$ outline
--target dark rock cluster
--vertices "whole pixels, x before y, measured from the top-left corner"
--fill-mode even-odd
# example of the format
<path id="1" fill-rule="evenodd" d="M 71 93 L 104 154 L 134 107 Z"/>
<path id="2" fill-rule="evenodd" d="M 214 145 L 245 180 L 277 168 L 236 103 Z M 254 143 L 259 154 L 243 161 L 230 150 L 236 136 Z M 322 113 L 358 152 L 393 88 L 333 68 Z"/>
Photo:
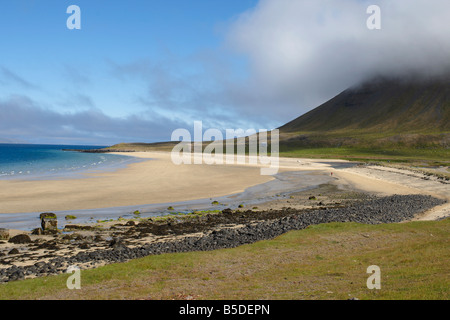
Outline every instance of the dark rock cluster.
<path id="1" fill-rule="evenodd" d="M 216 228 L 207 232 L 202 236 L 192 234 L 197 231 L 195 222 L 190 222 L 177 232 L 176 225 L 170 222 L 164 225 L 156 227 L 151 223 L 140 223 L 137 227 L 130 224 L 130 228 L 138 228 L 143 234 L 150 233 L 159 234 L 178 233 L 186 236 L 176 240 L 149 243 L 134 247 L 128 247 L 123 239 L 117 238 L 109 242 L 109 248 L 86 252 L 82 251 L 75 255 L 54 258 L 46 262 L 38 262 L 30 266 L 12 266 L 6 269 L 0 269 L 0 282 L 5 282 L 23 279 L 27 276 L 36 276 L 62 273 L 71 265 L 95 265 L 101 262 L 112 263 L 122 262 L 151 255 L 179 252 L 206 251 L 224 248 L 230 248 L 263 240 L 271 239 L 292 230 L 300 230 L 312 225 L 334 222 L 354 222 L 366 224 L 395 223 L 411 219 L 416 215 L 445 202 L 430 196 L 415 195 L 395 196 L 376 198 L 355 203 L 347 207 L 331 208 L 324 208 L 317 210 L 301 211 L 287 208 L 283 210 L 259 212 L 255 214 L 268 219 L 248 221 L 244 213 L 227 209 L 220 214 L 210 217 L 213 221 Z M 226 222 L 234 224 L 238 221 L 240 216 L 242 221 L 247 221 L 243 226 L 231 228 L 226 226 Z M 224 227 L 218 229 L 217 223 Z M 90 247 L 86 243 L 85 248 Z"/>

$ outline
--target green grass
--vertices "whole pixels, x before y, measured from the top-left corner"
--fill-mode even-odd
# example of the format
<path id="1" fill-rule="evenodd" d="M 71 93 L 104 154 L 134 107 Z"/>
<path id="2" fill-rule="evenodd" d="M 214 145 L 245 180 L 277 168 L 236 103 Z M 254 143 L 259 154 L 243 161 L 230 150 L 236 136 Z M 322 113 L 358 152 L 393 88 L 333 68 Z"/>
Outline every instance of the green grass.
<path id="1" fill-rule="evenodd" d="M 297 157 L 330 159 L 334 158 L 361 161 L 373 160 L 395 162 L 411 162 L 422 161 L 440 163 L 443 165 L 450 165 L 450 148 L 444 146 L 437 142 L 441 139 L 439 134 L 430 134 L 430 138 L 426 135 L 419 135 L 419 138 L 411 138 L 411 141 L 391 141 L 393 134 L 381 133 L 363 133 L 356 131 L 348 131 L 343 132 L 323 133 L 290 133 L 280 140 L 279 152 L 281 157 Z M 133 144 L 126 145 L 121 144 L 114 147 L 119 150 L 122 145 L 124 149 L 132 149 L 138 151 L 171 151 L 171 149 L 163 148 L 158 147 L 161 144 L 141 144 L 137 147 Z M 300 140 L 289 140 L 287 138 L 305 135 L 309 137 L 307 142 Z M 205 142 L 204 147 L 210 143 Z M 245 152 L 248 153 L 248 145 Z"/>
<path id="2" fill-rule="evenodd" d="M 415 162 L 422 161 L 444 165 L 450 165 L 450 149 L 416 149 L 406 148 L 384 149 L 377 149 L 357 147 L 315 148 L 291 148 L 285 147 L 280 149 L 280 156 L 285 157 L 323 158 L 328 159 L 336 158 L 359 161 L 372 161 L 407 162 Z"/>
<path id="3" fill-rule="evenodd" d="M 361 299 L 450 299 L 450 252 L 449 243 L 450 219 L 438 222 L 417 222 L 372 226 L 353 223 L 336 223 L 313 226 L 301 231 L 290 232 L 273 240 L 259 242 L 232 249 L 151 256 L 124 263 L 109 265 L 91 270 L 83 270 L 81 274 L 81 290 L 70 291 L 66 287 L 67 274 L 21 281 L 0 285 L 0 299 L 176 299 L 189 295 L 199 299 L 347 299 L 353 297 Z M 371 265 L 378 265 L 381 269 L 381 290 L 370 290 L 366 287 L 367 269 Z"/>
<path id="4" fill-rule="evenodd" d="M 446 131 L 416 130 L 406 132 L 387 130 L 370 131 L 361 129 L 343 129 L 338 131 L 308 132 L 281 132 L 279 146 L 280 156 L 287 157 L 321 158 L 326 159 L 345 159 L 359 161 L 370 161 L 412 163 L 423 161 L 432 165 L 450 165 L 450 149 L 449 145 L 450 132 Z M 140 144 L 120 144 L 109 149 L 144 151 L 171 151 L 176 142 L 164 142 L 166 143 Z M 249 141 L 246 137 L 246 154 L 248 154 L 248 145 Z M 204 149 L 211 142 L 203 142 Z M 270 156 L 270 138 L 269 141 L 268 151 Z M 225 152 L 225 143 L 222 151 Z M 236 139 L 234 149 L 236 150 Z"/>

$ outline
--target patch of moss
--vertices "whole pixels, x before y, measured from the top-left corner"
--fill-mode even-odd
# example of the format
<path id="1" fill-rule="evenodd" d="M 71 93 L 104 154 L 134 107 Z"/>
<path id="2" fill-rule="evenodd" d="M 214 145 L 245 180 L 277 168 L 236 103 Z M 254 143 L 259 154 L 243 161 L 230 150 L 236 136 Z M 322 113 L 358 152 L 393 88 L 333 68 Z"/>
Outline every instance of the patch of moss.
<path id="1" fill-rule="evenodd" d="M 104 223 L 114 221 L 114 219 L 108 219 L 104 220 L 97 220 L 97 223 Z"/>
<path id="2" fill-rule="evenodd" d="M 57 218 L 56 214 L 47 212 L 48 213 L 41 213 L 39 217 L 41 219 L 45 218 L 46 219 L 57 219 Z"/>

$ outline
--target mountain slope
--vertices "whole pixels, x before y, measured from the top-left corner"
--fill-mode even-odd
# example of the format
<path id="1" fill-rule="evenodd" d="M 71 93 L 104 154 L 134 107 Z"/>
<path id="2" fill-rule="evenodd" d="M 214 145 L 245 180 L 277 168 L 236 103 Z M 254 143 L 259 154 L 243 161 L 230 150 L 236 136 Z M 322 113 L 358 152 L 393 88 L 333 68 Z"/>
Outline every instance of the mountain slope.
<path id="1" fill-rule="evenodd" d="M 438 80 L 423 82 L 403 81 L 388 79 L 378 79 L 357 87 L 348 89 L 322 105 L 281 127 L 280 131 L 284 133 L 303 132 L 301 133 L 336 132 L 393 133 L 434 133 L 450 131 L 450 80 Z"/>
<path id="2" fill-rule="evenodd" d="M 400 148 L 413 150 L 424 149 L 432 150 L 437 149 L 445 150 L 446 154 L 450 147 L 450 76 L 444 79 L 429 81 L 386 79 L 380 78 L 346 90 L 327 102 L 294 120 L 280 127 L 280 149 L 286 152 L 290 152 L 304 148 L 321 148 L 354 147 L 375 150 L 396 150 Z"/>
<path id="3" fill-rule="evenodd" d="M 280 152 L 286 156 L 312 156 L 348 158 L 352 155 L 356 157 L 381 156 L 385 158 L 389 155 L 395 158 L 401 156 L 409 158 L 450 159 L 450 76 L 445 79 L 430 81 L 417 81 L 380 78 L 346 90 L 327 102 L 294 120 L 280 127 Z M 158 151 L 171 151 L 177 142 L 147 144 L 120 144 L 108 148 L 113 150 Z"/>

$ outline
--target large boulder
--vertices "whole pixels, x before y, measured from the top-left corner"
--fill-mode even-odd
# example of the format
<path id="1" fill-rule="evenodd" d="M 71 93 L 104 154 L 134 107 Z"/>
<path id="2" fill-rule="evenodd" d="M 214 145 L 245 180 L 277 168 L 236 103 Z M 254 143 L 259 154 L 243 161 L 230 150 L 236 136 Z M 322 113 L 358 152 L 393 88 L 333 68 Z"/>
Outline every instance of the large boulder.
<path id="1" fill-rule="evenodd" d="M 40 217 L 41 220 L 45 218 L 52 219 L 57 219 L 57 218 L 56 214 L 52 213 L 48 213 L 49 212 L 45 213 L 41 213 L 39 217 Z"/>
<path id="2" fill-rule="evenodd" d="M 18 244 L 22 244 L 31 243 L 32 241 L 30 237 L 26 234 L 19 234 L 9 239 L 10 244 L 11 243 Z"/>
<path id="3" fill-rule="evenodd" d="M 41 227 L 44 233 L 52 233 L 57 232 L 57 218 L 56 214 L 52 213 L 41 213 L 40 215 L 41 223 Z"/>

